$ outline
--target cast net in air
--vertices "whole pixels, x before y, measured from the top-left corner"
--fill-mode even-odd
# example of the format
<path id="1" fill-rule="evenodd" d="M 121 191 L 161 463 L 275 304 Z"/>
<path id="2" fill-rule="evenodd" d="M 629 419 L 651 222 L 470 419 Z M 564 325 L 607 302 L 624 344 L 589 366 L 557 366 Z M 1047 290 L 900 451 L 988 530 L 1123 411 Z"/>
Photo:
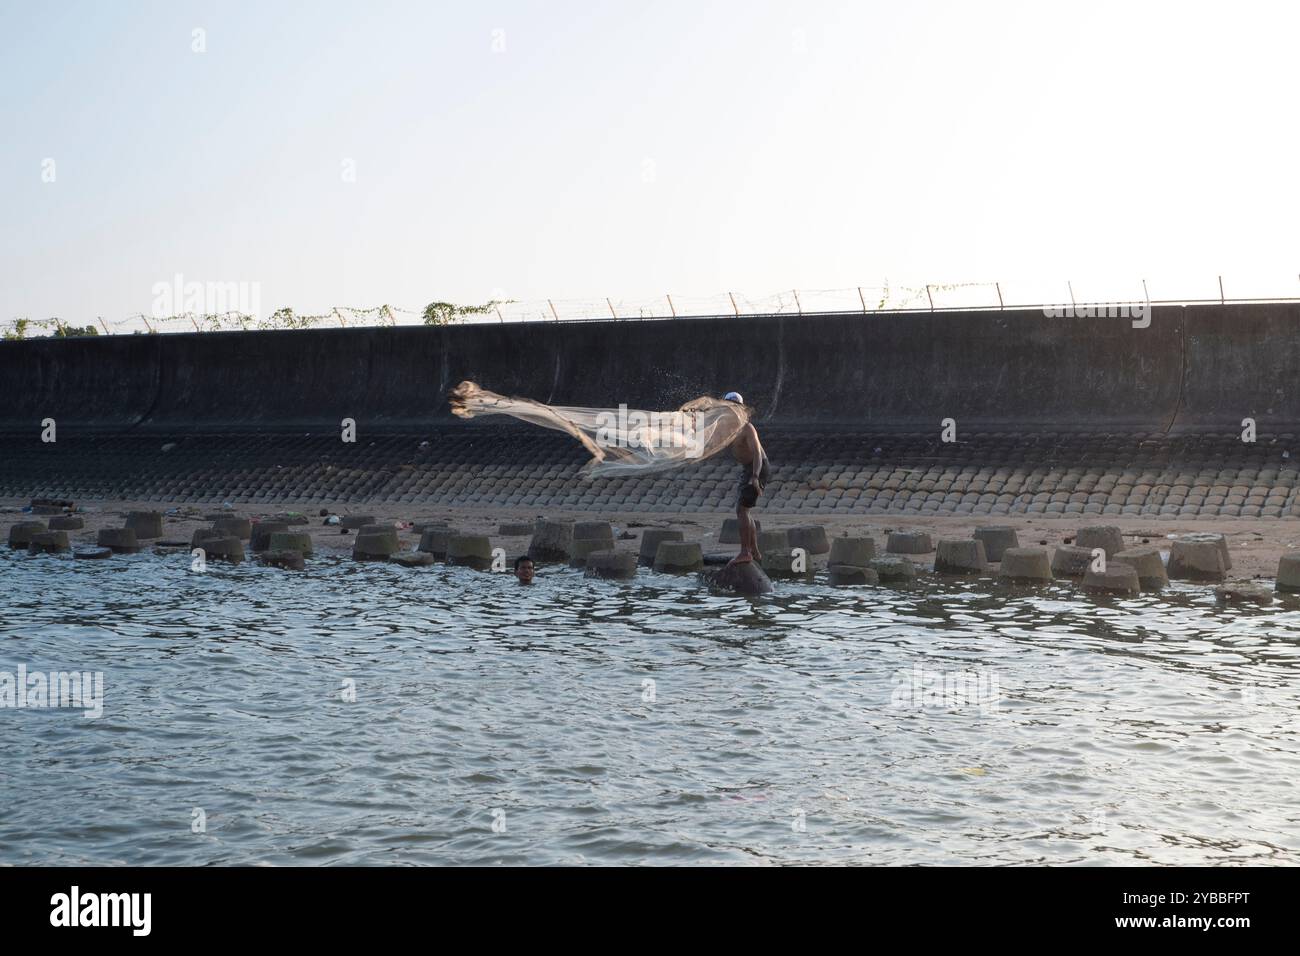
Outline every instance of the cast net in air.
<path id="1" fill-rule="evenodd" d="M 450 391 L 451 412 L 463 419 L 503 414 L 545 428 L 563 431 L 580 441 L 593 458 L 582 470 L 589 477 L 615 477 L 663 471 L 706 459 L 730 446 L 750 419 L 751 410 L 746 406 L 707 396 L 697 398 L 672 411 L 642 411 L 621 405 L 616 408 L 553 406 L 529 399 L 503 396 L 483 389 L 474 382 L 465 381 Z"/>

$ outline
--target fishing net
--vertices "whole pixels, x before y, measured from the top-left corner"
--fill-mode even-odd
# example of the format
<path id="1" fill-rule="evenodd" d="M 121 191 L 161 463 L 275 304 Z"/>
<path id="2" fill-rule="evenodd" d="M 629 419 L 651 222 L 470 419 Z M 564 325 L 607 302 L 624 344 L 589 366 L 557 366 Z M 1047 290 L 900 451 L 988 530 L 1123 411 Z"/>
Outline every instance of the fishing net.
<path id="1" fill-rule="evenodd" d="M 706 396 L 692 400 L 673 411 L 642 411 L 625 407 L 607 408 L 552 406 L 528 399 L 503 396 L 483 389 L 475 383 L 466 381 L 454 388 L 449 396 L 453 414 L 463 418 L 505 415 L 543 427 L 566 432 L 581 442 L 593 458 L 582 470 L 589 477 L 615 477 L 663 471 L 706 459 L 731 445 L 748 422 L 752 411 L 745 406 Z"/>

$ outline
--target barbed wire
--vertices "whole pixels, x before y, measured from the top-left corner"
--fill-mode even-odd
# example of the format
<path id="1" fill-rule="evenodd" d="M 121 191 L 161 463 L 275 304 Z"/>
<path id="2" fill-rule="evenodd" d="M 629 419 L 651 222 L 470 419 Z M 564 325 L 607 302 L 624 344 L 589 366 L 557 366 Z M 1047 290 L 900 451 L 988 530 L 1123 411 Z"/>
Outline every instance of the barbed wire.
<path id="1" fill-rule="evenodd" d="M 284 307 L 264 317 L 232 310 L 209 313 L 187 312 L 162 317 L 137 313 L 118 320 L 96 319 L 95 323 L 80 327 L 56 317 L 41 319 L 18 318 L 0 325 L 4 339 L 47 336 L 140 334 L 379 326 L 660 319 L 717 316 L 775 315 L 815 313 L 881 312 L 1043 308 L 1043 302 L 1010 305 L 1001 282 L 989 281 L 933 283 L 920 286 L 890 285 L 887 280 L 883 285 L 830 289 L 791 289 L 752 298 L 736 291 L 700 296 L 678 296 L 666 293 L 661 297 L 545 300 L 494 300 L 480 306 L 462 306 L 437 301 L 417 310 L 385 304 L 370 307 L 334 306 L 322 313 L 299 313 Z M 1220 278 L 1218 299 L 1167 299 L 1160 303 L 1286 301 L 1290 298 L 1226 299 Z M 1132 300 L 1152 302 L 1142 282 L 1143 295 Z M 1068 283 L 1070 301 L 1074 299 L 1073 286 Z"/>

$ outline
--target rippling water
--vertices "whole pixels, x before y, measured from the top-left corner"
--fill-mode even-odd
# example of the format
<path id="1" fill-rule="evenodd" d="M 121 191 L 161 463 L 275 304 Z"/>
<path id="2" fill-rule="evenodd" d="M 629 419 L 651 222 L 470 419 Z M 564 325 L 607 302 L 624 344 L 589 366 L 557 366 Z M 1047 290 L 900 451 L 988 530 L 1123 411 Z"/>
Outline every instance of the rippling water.
<path id="1" fill-rule="evenodd" d="M 101 562 L 0 552 L 0 671 L 103 671 L 104 716 L 91 720 L 70 709 L 0 709 L 0 863 L 270 864 L 833 863 L 1300 863 L 1300 816 L 1294 791 L 1300 768 L 1300 616 L 1292 606 L 1221 610 L 1208 589 L 1175 586 L 1159 597 L 1106 601 L 1082 600 L 1070 587 L 998 592 L 991 582 L 923 584 L 911 590 L 788 585 L 764 601 L 709 596 L 693 579 L 646 574 L 630 585 L 585 580 L 578 571 L 545 567 L 531 589 L 506 576 L 452 568 L 404 569 L 321 556 L 300 575 L 248 565 L 190 573 L 187 558 L 144 554 Z M 999 698 L 896 699 L 920 667 L 922 675 L 978 674 Z M 201 808 L 207 831 L 191 832 Z"/>

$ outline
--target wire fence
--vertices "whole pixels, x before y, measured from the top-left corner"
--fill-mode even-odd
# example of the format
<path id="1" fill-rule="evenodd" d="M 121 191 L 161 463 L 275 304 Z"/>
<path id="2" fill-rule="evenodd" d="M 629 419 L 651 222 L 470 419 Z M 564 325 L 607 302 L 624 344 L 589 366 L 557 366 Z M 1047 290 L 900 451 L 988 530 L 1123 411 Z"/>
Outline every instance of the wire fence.
<path id="1" fill-rule="evenodd" d="M 1017 303 L 1002 282 L 970 282 L 868 286 L 833 289 L 795 289 L 755 297 L 734 291 L 703 296 L 664 295 L 647 298 L 504 300 L 466 307 L 438 301 L 418 310 L 384 304 L 368 308 L 336 306 L 320 314 L 304 314 L 285 307 L 263 317 L 237 308 L 158 315 L 139 313 L 115 321 L 99 317 L 84 326 L 55 317 L 43 319 L 18 318 L 0 325 L 4 340 L 53 336 L 183 333 L 280 329 L 505 323 L 662 320 L 705 317 L 774 315 L 1021 310 L 1113 302 L 1117 299 L 1088 299 L 1068 281 L 1057 302 L 1046 302 L 1041 292 Z M 1233 299 L 1224 294 L 1223 279 L 1219 276 L 1216 297 L 1152 299 L 1144 279 L 1124 301 L 1160 305 L 1300 301 L 1300 297 L 1278 296 Z"/>

